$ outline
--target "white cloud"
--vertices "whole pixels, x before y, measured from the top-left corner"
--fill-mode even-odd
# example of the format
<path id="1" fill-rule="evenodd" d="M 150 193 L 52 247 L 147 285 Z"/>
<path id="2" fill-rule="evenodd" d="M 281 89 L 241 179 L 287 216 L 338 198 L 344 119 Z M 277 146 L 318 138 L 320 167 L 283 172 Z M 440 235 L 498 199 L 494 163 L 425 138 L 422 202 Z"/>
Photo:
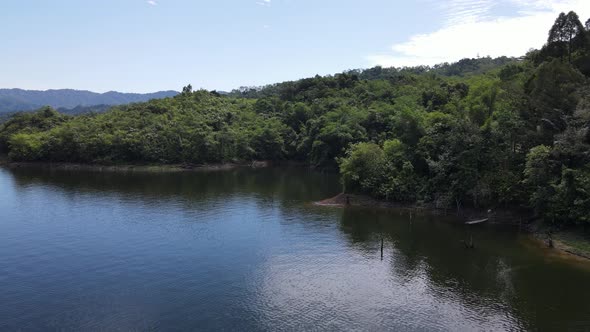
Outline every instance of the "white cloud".
<path id="1" fill-rule="evenodd" d="M 370 55 L 366 57 L 370 65 L 399 66 L 431 65 L 444 62 L 454 62 L 466 57 L 488 56 L 520 56 L 525 54 L 529 49 L 541 47 L 546 41 L 547 33 L 559 12 L 573 10 L 577 12 L 584 21 L 590 14 L 590 0 L 568 0 L 564 1 L 548 0 L 448 0 L 443 2 L 447 9 L 443 12 L 445 23 L 441 29 L 430 33 L 411 36 L 407 41 L 391 46 L 392 52 Z M 506 17 L 492 17 L 492 9 L 500 3 L 514 7 L 516 16 Z"/>
<path id="2" fill-rule="evenodd" d="M 271 4 L 271 0 L 260 0 L 262 1 L 258 1 L 255 3 L 261 6 L 270 6 Z"/>
<path id="3" fill-rule="evenodd" d="M 480 20 L 488 14 L 494 6 L 495 1 L 491 0 L 451 0 L 444 2 L 437 2 L 438 6 L 441 6 L 441 10 L 446 20 L 446 24 L 450 25 L 474 21 Z"/>
<path id="4" fill-rule="evenodd" d="M 149 5 L 156 6 L 158 4 L 157 1 L 153 0 L 149 0 L 147 1 L 146 1 Z"/>

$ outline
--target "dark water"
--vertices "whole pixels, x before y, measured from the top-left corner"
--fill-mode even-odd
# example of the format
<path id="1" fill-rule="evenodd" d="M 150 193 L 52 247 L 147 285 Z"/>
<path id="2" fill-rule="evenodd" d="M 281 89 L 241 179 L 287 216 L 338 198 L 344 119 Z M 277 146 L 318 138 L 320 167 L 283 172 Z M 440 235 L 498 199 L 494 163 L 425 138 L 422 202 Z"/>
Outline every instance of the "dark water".
<path id="1" fill-rule="evenodd" d="M 405 331 L 541 330 L 590 331 L 590 268 L 585 264 L 549 257 L 515 231 L 488 226 L 469 228 L 431 217 L 410 218 L 395 211 L 316 207 L 309 202 L 332 196 L 339 191 L 337 177 L 299 169 L 241 170 L 208 173 L 146 174 L 0 169 L 0 330 L 50 331 L 217 330 L 254 331 L 329 330 Z M 466 251 L 459 240 L 467 238 L 472 230 L 477 250 Z M 379 257 L 381 233 L 385 240 L 384 258 Z"/>

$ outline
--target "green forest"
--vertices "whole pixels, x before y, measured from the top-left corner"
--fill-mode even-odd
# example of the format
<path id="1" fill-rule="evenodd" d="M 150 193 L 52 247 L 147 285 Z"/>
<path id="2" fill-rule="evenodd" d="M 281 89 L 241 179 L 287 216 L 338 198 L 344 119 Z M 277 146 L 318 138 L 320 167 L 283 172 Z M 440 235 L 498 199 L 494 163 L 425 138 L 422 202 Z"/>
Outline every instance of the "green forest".
<path id="1" fill-rule="evenodd" d="M 14 115 L 0 126 L 0 152 L 13 161 L 33 161 L 113 164 L 121 163 L 198 164 L 263 160 L 304 162 L 314 167 L 339 169 L 346 192 L 364 193 L 381 199 L 410 203 L 426 202 L 441 207 L 529 206 L 538 216 L 555 225 L 590 224 L 590 20 L 583 23 L 575 12 L 560 14 L 549 32 L 547 42 L 540 50 L 532 50 L 521 58 L 489 58 L 465 59 L 456 63 L 407 68 L 374 68 L 259 87 L 243 88 L 224 94 L 185 87 L 182 93 L 174 97 L 115 107 L 103 113 L 69 116 L 47 107 L 34 112 Z"/>

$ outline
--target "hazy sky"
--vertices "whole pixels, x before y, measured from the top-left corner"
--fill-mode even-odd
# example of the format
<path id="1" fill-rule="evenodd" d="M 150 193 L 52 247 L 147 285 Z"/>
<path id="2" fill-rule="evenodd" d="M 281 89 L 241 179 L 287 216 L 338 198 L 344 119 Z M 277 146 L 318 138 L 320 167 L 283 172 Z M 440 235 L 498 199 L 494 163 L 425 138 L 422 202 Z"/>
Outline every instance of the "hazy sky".
<path id="1" fill-rule="evenodd" d="M 189 82 L 196 88 L 227 90 L 245 85 L 259 85 L 377 65 L 392 66 L 431 64 L 478 56 L 523 55 L 530 47 L 539 48 L 544 42 L 549 28 L 560 11 L 576 10 L 584 23 L 590 16 L 590 0 L 415 0 L 208 0 L 0 0 L 0 88 L 50 89 L 63 88 L 84 89 L 101 92 L 112 90 L 127 92 L 144 92 L 173 89 L 178 90 Z"/>

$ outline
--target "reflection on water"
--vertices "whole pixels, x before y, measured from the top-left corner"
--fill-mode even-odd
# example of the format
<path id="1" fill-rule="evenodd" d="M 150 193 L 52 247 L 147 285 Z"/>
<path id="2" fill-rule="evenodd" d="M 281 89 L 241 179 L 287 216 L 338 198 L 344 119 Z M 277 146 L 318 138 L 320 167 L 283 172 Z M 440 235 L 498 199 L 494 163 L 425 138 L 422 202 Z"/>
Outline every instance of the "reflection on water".
<path id="1" fill-rule="evenodd" d="M 335 195 L 339 189 L 337 176 L 298 169 L 239 170 L 216 172 L 162 174 L 0 169 L 0 330 L 259 330 L 429 330 L 440 331 L 473 330 L 583 330 L 590 326 L 590 268 L 558 260 L 549 260 L 527 244 L 526 237 L 511 229 L 499 229 L 488 226 L 468 228 L 452 222 L 452 218 L 407 216 L 395 211 L 356 208 L 340 209 L 313 206 L 310 202 Z M 460 240 L 473 236 L 477 250 L 465 250 Z M 385 244 L 384 259 L 379 255 L 382 236 Z"/>

